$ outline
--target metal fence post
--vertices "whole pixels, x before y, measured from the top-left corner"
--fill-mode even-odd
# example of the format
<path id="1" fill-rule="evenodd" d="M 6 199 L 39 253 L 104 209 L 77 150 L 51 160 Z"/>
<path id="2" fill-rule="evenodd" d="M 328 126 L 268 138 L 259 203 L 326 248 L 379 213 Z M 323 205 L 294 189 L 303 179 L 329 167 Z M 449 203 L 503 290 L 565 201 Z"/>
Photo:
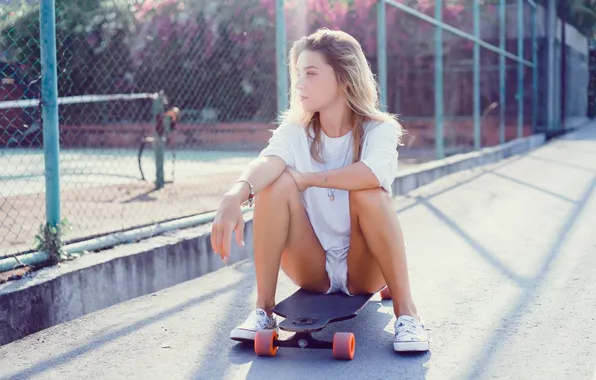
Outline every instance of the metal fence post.
<path id="1" fill-rule="evenodd" d="M 164 128 L 165 110 L 165 100 L 163 91 L 160 92 L 154 101 L 153 108 L 153 112 L 155 120 L 155 124 L 153 136 L 154 152 L 155 156 L 156 174 L 155 185 L 156 189 L 160 189 L 165 185 L 164 168 L 165 132 Z"/>
<path id="2" fill-rule="evenodd" d="M 43 139 L 45 168 L 46 198 L 46 223 L 54 227 L 59 224 L 61 216 L 60 193 L 60 174 L 59 157 L 60 153 L 59 136 L 59 130 L 57 76 L 55 5 L 55 0 L 41 0 L 40 7 L 40 49 L 42 76 L 41 103 L 42 107 Z"/>
<path id="3" fill-rule="evenodd" d="M 276 0 L 275 5 L 276 31 L 276 64 L 277 86 L 277 107 L 279 113 L 284 112 L 288 106 L 288 71 L 286 65 L 287 55 L 286 26 L 285 19 L 284 0 Z"/>
<path id="4" fill-rule="evenodd" d="M 505 143 L 506 112 L 506 63 L 504 54 L 500 54 L 499 59 L 499 82 L 500 106 L 499 140 L 501 145 Z M 499 36 L 499 48 L 503 51 L 505 50 L 506 28 L 506 17 L 505 0 L 500 0 L 499 5 L 499 20 L 500 25 Z"/>
<path id="5" fill-rule="evenodd" d="M 385 110 L 387 109 L 387 60 L 386 48 L 387 44 L 386 25 L 386 7 L 385 0 L 377 0 L 377 56 L 378 76 L 380 95 L 380 100 L 381 108 Z"/>
<path id="6" fill-rule="evenodd" d="M 524 64 L 518 60 L 518 120 L 517 137 L 520 138 L 523 136 L 524 108 Z M 518 0 L 517 3 L 518 7 L 517 11 L 518 39 L 517 37 L 518 47 L 517 56 L 523 59 L 524 53 L 524 14 L 523 10 L 524 4 L 524 0 Z"/>
<path id="7" fill-rule="evenodd" d="M 536 133 L 537 122 L 538 100 L 538 57 L 537 34 L 537 21 L 536 17 L 537 11 L 536 7 L 533 7 L 532 16 L 532 60 L 533 64 L 532 77 L 532 133 Z"/>
<path id="8" fill-rule="evenodd" d="M 547 70 L 545 70 L 547 77 L 547 98 L 545 106 L 546 106 L 547 118 L 546 126 L 548 131 L 554 130 L 556 128 L 555 119 L 555 109 L 556 105 L 555 88 L 555 45 L 555 35 L 557 27 L 556 6 L 556 0 L 547 0 L 546 21 L 547 51 Z"/>
<path id="9" fill-rule="evenodd" d="M 443 32 L 441 26 L 436 26 L 435 33 L 435 115 L 435 139 L 436 155 L 437 159 L 441 159 L 445 157 L 444 146 L 443 106 Z M 435 0 L 435 19 L 440 22 L 442 21 L 442 0 Z"/>
<path id="10" fill-rule="evenodd" d="M 473 53 L 473 104 L 474 108 L 473 112 L 474 128 L 474 149 L 478 151 L 481 147 L 481 136 L 480 113 L 480 45 L 475 42 Z M 480 38 L 480 6 L 479 1 L 473 1 L 473 30 L 475 38 Z"/>

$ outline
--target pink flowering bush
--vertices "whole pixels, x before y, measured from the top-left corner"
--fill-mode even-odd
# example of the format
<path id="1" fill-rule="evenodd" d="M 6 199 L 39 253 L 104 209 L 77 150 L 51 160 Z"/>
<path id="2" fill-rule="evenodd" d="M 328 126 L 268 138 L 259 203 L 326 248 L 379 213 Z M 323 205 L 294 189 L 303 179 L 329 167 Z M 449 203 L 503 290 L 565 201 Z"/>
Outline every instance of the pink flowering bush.
<path id="1" fill-rule="evenodd" d="M 186 2 L 170 0 L 148 0 L 134 9 L 139 28 L 130 48 L 137 91 L 164 89 L 177 105 L 187 109 L 201 110 L 208 109 L 214 110 L 219 120 L 256 119 L 272 119 L 276 110 L 275 23 L 275 0 L 234 0 Z M 289 42 L 323 27 L 343 30 L 353 35 L 361 43 L 374 71 L 377 64 L 377 29 L 376 0 L 286 0 L 285 16 L 287 36 Z M 407 66 L 423 66 L 432 63 L 435 27 L 391 6 L 387 6 L 387 36 L 388 70 L 393 84 L 405 79 L 397 73 L 408 71 Z M 471 32 L 471 12 L 462 3 L 443 8 L 443 21 Z M 434 0 L 417 0 L 407 4 L 430 16 L 434 16 Z M 444 50 L 470 50 L 472 46 L 466 40 L 460 39 L 445 43 Z"/>
<path id="2" fill-rule="evenodd" d="M 271 119 L 275 111 L 275 43 L 274 0 L 224 0 L 216 2 L 203 1 L 185 2 L 165 0 L 157 3 L 145 3 L 134 10 L 139 25 L 137 33 L 131 45 L 132 66 L 136 91 L 154 91 L 163 89 L 175 105 L 195 114 L 197 121 L 210 118 L 222 121 L 230 121 L 252 119 Z"/>
<path id="3" fill-rule="evenodd" d="M 164 90 L 174 105 L 189 111 L 197 121 L 272 120 L 276 111 L 275 0 L 145 0 L 132 6 L 124 0 L 86 0 L 82 2 L 68 1 L 69 6 L 58 7 L 59 58 L 62 71 L 60 79 L 61 96 L 88 93 L 153 92 Z M 360 41 L 373 70 L 377 70 L 377 0 L 285 0 L 286 35 L 289 43 L 322 27 L 345 30 Z M 397 101 L 397 88 L 407 91 L 413 83 L 432 83 L 431 75 L 433 64 L 435 27 L 387 4 L 387 59 L 390 105 Z M 472 31 L 471 0 L 460 0 L 443 7 L 443 18 L 445 22 L 468 32 Z M 469 58 L 472 46 L 466 39 L 449 37 L 445 32 L 444 53 L 454 59 L 460 57 Z M 401 0 L 406 4 L 429 16 L 434 16 L 434 0 Z M 35 25 L 35 11 L 27 15 L 23 28 Z M 39 55 L 24 50 L 19 56 L 33 58 Z M 494 13 L 494 4 L 483 7 L 486 14 Z M 413 74 L 414 70 L 428 70 L 426 74 Z M 86 14 L 85 19 L 77 19 L 77 14 Z M 40 51 L 33 45 L 33 52 Z"/>

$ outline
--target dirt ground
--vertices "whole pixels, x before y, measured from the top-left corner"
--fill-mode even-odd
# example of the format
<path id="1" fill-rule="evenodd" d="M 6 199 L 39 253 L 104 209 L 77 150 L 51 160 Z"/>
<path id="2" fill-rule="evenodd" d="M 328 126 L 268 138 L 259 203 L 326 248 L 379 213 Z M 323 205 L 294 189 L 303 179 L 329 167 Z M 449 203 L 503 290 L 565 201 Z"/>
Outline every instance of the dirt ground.
<path id="1" fill-rule="evenodd" d="M 240 171 L 185 178 L 167 184 L 163 189 L 155 190 L 153 182 L 137 181 L 107 186 L 68 188 L 61 191 L 61 218 L 67 220 L 71 228 L 65 233 L 65 239 L 70 242 L 99 235 L 120 231 L 164 221 L 216 210 L 221 197 L 238 178 Z M 33 249 L 34 238 L 45 218 L 45 199 L 43 193 L 33 193 L 3 198 L 0 202 L 0 210 L 4 217 L 4 221 L 0 221 L 0 257 L 21 253 Z M 414 165 L 410 163 L 400 163 L 400 169 Z"/>

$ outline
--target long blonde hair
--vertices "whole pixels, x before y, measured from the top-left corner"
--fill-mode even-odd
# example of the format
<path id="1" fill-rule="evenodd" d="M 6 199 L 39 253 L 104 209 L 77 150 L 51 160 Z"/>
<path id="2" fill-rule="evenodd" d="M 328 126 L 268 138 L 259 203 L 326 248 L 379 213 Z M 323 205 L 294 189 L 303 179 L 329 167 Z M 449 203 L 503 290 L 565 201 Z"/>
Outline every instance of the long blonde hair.
<path id="1" fill-rule="evenodd" d="M 280 123 L 294 123 L 306 126 L 309 130 L 308 136 L 313 136 L 310 152 L 313 158 L 322 163 L 321 140 L 321 127 L 318 112 L 304 112 L 297 98 L 295 86 L 297 79 L 297 61 L 300 54 L 304 51 L 320 52 L 336 74 L 338 83 L 346 84 L 344 93 L 350 108 L 353 112 L 353 123 L 352 132 L 354 148 L 353 162 L 358 161 L 361 155 L 364 130 L 364 123 L 368 121 L 379 122 L 388 122 L 395 126 L 399 143 L 403 134 L 403 129 L 394 115 L 381 110 L 378 93 L 378 86 L 360 44 L 354 37 L 344 32 L 323 28 L 310 35 L 295 41 L 290 51 L 289 63 L 291 84 L 289 109 L 280 115 Z"/>

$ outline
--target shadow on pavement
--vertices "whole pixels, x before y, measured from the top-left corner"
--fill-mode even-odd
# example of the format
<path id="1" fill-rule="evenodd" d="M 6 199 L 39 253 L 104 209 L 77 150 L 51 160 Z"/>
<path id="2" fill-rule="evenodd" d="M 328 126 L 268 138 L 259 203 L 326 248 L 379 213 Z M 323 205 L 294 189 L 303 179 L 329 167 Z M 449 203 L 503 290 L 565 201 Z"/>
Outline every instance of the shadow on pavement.
<path id="1" fill-rule="evenodd" d="M 545 275 L 560 252 L 560 250 L 587 204 L 595 192 L 596 186 L 596 169 L 566 162 L 540 157 L 528 152 L 490 170 L 485 170 L 481 173 L 460 183 L 425 197 L 415 197 L 416 202 L 398 211 L 398 213 L 422 204 L 477 251 L 482 257 L 510 279 L 514 280 L 524 291 L 518 302 L 512 306 L 509 313 L 505 313 L 503 324 L 510 325 L 520 319 L 527 311 L 528 304 L 534 299 L 544 280 Z M 440 210 L 429 202 L 430 199 L 454 189 L 466 183 L 471 182 L 486 174 L 491 174 L 537 190 L 558 198 L 564 201 L 573 203 L 574 207 L 566 220 L 562 220 L 562 226 L 549 250 L 544 256 L 543 263 L 534 276 L 524 277 L 518 275 L 504 265 L 488 250 L 479 242 L 474 239 Z M 562 165 L 575 169 L 586 171 L 586 174 L 592 173 L 592 179 L 579 199 L 575 200 L 566 197 L 496 172 L 498 169 L 524 157 L 528 157 L 553 164 Z M 501 331 L 495 331 L 491 339 L 485 344 L 485 348 L 474 366 L 470 367 L 469 374 L 463 379 L 470 380 L 479 378 L 489 365 L 494 354 L 498 352 L 503 342 Z M 596 129 L 582 131 L 564 138 L 569 141 L 595 142 L 596 138 Z M 582 154 L 596 155 L 596 149 L 589 149 L 583 146 L 580 147 Z M 575 146 L 564 148 L 577 151 Z M 592 162 L 596 162 L 596 156 Z"/>
<path id="2" fill-rule="evenodd" d="M 218 297 L 230 291 L 240 289 L 245 289 L 247 285 L 247 277 L 240 277 L 237 282 L 229 286 L 210 293 L 189 300 L 175 307 L 163 311 L 159 310 L 155 315 L 135 323 L 116 330 L 110 331 L 104 335 L 92 340 L 85 344 L 58 356 L 52 358 L 38 363 L 22 371 L 12 375 L 11 379 L 20 379 L 33 377 L 42 374 L 46 371 L 59 366 L 99 348 L 117 339 L 137 331 L 151 324 L 168 318 L 189 308 Z"/>
<path id="3" fill-rule="evenodd" d="M 489 170 L 483 170 L 479 173 L 457 183 L 448 187 L 442 189 L 436 192 L 430 194 L 423 199 L 429 200 L 443 194 L 456 189 L 466 184 L 473 182 L 479 178 L 496 171 L 506 166 L 510 165 L 532 153 L 533 152 L 527 152 L 520 155 L 513 157 L 502 163 L 498 164 Z M 421 203 L 418 197 L 413 197 L 407 194 L 403 196 L 409 198 L 413 198 L 417 201 L 404 207 L 399 208 L 395 211 L 399 214 L 420 205 Z"/>
<path id="4" fill-rule="evenodd" d="M 467 233 L 456 223 L 452 220 L 439 209 L 426 200 L 426 198 L 418 197 L 419 202 L 429 209 L 436 217 L 442 221 L 452 230 L 461 237 L 489 263 L 507 277 L 521 286 L 526 286 L 531 280 L 517 274 L 511 269 L 506 266 L 492 253 L 476 240 Z"/>
<path id="5" fill-rule="evenodd" d="M 512 182 L 532 189 L 557 198 L 566 202 L 575 203 L 576 201 L 563 195 L 554 192 L 540 187 L 519 179 L 513 177 L 505 174 L 494 172 L 490 174 L 498 177 Z"/>
<path id="6" fill-rule="evenodd" d="M 562 220 L 562 226 L 549 250 L 544 256 L 543 263 L 534 276 L 530 278 L 520 277 L 504 266 L 487 250 L 478 242 L 473 239 L 454 222 L 427 201 L 438 194 L 433 194 L 429 197 L 417 197 L 416 204 L 421 203 L 453 230 L 462 237 L 484 258 L 508 277 L 516 281 L 524 289 L 524 293 L 505 315 L 503 319 L 503 324 L 510 325 L 521 318 L 527 311 L 527 307 L 535 297 L 543 282 L 546 274 L 554 261 L 559 254 L 562 247 L 587 204 L 596 191 L 596 170 L 583 166 L 527 154 L 531 158 L 554 164 L 563 165 L 576 169 L 583 170 L 593 174 L 590 182 L 581 196 L 577 201 L 569 199 L 540 188 L 515 180 L 516 182 L 547 193 L 569 202 L 573 202 L 574 206 L 566 220 Z M 503 342 L 502 331 L 495 331 L 492 337 L 485 345 L 484 351 L 464 379 L 470 380 L 479 378 L 489 365 L 494 354 L 498 352 Z M 574 141 L 594 142 L 596 135 L 595 130 L 586 130 L 564 137 L 565 140 Z M 596 154 L 596 150 L 588 149 L 581 147 L 583 154 Z M 509 180 L 513 179 L 497 174 L 493 168 L 480 175 L 491 173 L 500 176 Z M 568 150 L 572 149 L 576 151 L 575 142 L 573 147 L 564 147 Z M 466 182 L 476 179 L 479 175 Z"/>
<path id="7" fill-rule="evenodd" d="M 585 171 L 593 173 L 596 171 L 596 168 L 592 168 L 585 166 L 575 164 L 558 160 L 555 160 L 539 156 L 534 155 L 532 156 L 528 156 L 532 159 L 541 161 L 553 164 L 565 166 L 571 168 Z M 590 152 L 592 154 L 596 155 L 596 148 L 594 151 Z"/>
<path id="8" fill-rule="evenodd" d="M 228 305 L 217 327 L 217 334 L 214 334 L 210 341 L 202 343 L 207 347 L 204 351 L 206 354 L 200 356 L 197 360 L 198 364 L 193 379 L 211 379 L 209 380 L 223 379 L 226 374 L 226 370 L 230 364 L 227 355 L 222 351 L 231 349 L 235 342 L 229 338 L 229 334 L 234 327 L 244 321 L 254 306 L 254 300 L 252 296 L 248 297 L 246 295 L 255 293 L 256 283 L 252 262 L 251 265 L 241 265 L 234 268 L 236 272 L 243 273 L 244 277 L 251 280 L 248 282 L 243 280 L 243 286 L 234 288 L 235 298 L 236 300 L 233 305 Z"/>
<path id="9" fill-rule="evenodd" d="M 300 379 L 313 378 L 329 379 L 343 377 L 374 379 L 402 378 L 415 379 L 425 379 L 427 369 L 425 365 L 431 357 L 431 352 L 410 354 L 399 354 L 393 351 L 393 315 L 391 302 L 371 300 L 355 319 L 330 324 L 321 332 L 314 334 L 318 339 L 332 340 L 335 332 L 353 332 L 356 338 L 356 353 L 353 361 L 339 361 L 333 358 L 331 350 L 285 348 L 280 348 L 275 357 L 258 357 L 254 352 L 253 346 L 249 344 L 234 344 L 229 351 L 229 362 L 238 365 L 251 363 L 246 376 L 247 380 L 260 380 L 268 378 Z M 290 337 L 290 333 L 284 333 L 284 338 Z"/>
<path id="10" fill-rule="evenodd" d="M 524 290 L 524 294 L 520 297 L 518 302 L 512 306 L 509 313 L 505 314 L 502 322 L 510 326 L 515 321 L 519 320 L 527 311 L 527 306 L 535 297 L 544 279 L 545 275 L 553 262 L 559 254 L 561 248 L 565 242 L 586 205 L 594 193 L 596 186 L 596 175 L 595 175 L 580 200 L 576 205 L 563 225 L 551 248 L 546 254 L 542 265 L 535 276 L 527 283 Z M 503 342 L 502 336 L 502 332 L 498 331 L 493 334 L 492 339 L 485 345 L 485 349 L 477 363 L 470 371 L 468 375 L 465 379 L 471 380 L 476 379 L 482 374 L 487 365 L 491 362 L 491 358 L 499 349 Z"/>

